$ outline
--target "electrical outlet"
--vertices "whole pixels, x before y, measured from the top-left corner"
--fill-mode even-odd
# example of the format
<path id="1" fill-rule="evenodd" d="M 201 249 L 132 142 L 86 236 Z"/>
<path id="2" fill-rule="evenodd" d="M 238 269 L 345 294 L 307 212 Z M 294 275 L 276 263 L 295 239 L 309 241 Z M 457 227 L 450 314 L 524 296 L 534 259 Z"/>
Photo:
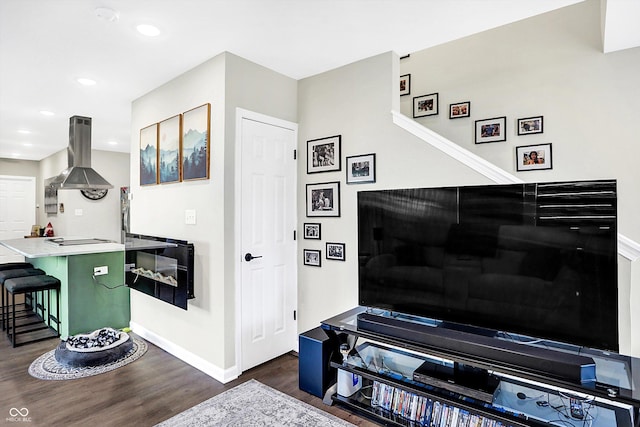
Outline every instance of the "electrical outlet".
<path id="1" fill-rule="evenodd" d="M 102 266 L 98 267 L 94 267 L 94 276 L 104 275 L 108 274 L 108 266 Z"/>
<path id="2" fill-rule="evenodd" d="M 185 224 L 194 225 L 196 224 L 196 211 L 194 210 L 185 210 Z"/>

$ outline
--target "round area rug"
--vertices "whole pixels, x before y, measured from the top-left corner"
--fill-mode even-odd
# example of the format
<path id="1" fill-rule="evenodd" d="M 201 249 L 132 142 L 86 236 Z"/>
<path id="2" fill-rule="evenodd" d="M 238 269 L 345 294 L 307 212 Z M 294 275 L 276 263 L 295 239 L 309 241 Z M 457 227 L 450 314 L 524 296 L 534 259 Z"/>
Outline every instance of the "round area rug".
<path id="1" fill-rule="evenodd" d="M 55 349 L 48 352 L 37 358 L 30 366 L 28 371 L 30 375 L 36 378 L 44 380 L 65 380 L 82 378 L 105 373 L 126 365 L 140 358 L 147 350 L 147 344 L 142 340 L 133 337 L 133 345 L 130 351 L 126 353 L 116 361 L 98 366 L 76 367 L 68 367 L 61 364 L 55 359 Z"/>

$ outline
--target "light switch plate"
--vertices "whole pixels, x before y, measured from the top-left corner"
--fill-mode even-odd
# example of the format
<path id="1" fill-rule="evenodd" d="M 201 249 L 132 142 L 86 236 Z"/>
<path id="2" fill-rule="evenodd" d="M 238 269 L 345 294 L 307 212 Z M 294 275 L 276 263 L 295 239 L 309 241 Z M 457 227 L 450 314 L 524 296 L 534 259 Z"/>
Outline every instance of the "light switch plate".
<path id="1" fill-rule="evenodd" d="M 185 210 L 185 224 L 191 225 L 195 225 L 196 223 L 196 211 L 194 210 Z"/>

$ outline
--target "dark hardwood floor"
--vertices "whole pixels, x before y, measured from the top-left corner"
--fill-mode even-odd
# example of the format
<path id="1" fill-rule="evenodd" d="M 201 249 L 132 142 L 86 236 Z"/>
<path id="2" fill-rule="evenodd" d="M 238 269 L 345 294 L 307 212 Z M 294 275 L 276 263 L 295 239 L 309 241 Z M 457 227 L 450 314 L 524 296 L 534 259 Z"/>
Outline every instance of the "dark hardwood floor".
<path id="1" fill-rule="evenodd" d="M 0 337 L 0 425 L 27 426 L 33 427 L 80 426 L 101 427 L 131 425 L 138 426 L 152 426 L 220 393 L 250 379 L 255 379 L 278 390 L 359 426 L 371 426 L 375 425 L 338 407 L 324 405 L 320 399 L 298 389 L 298 360 L 295 354 L 288 354 L 243 373 L 240 378 L 227 384 L 222 384 L 150 343 L 147 353 L 137 361 L 107 373 L 82 379 L 61 381 L 47 381 L 34 378 L 29 375 L 28 368 L 34 359 L 57 346 L 58 340 L 54 339 L 29 344 L 13 349 L 4 333 Z M 30 423 L 10 421 L 10 408 L 28 408 Z"/>

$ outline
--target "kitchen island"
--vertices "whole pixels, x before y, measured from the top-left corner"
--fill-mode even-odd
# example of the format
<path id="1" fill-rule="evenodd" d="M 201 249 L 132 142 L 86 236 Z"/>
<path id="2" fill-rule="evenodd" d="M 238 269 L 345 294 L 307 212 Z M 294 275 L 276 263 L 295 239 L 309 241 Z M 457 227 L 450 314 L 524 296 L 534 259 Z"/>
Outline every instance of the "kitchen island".
<path id="1" fill-rule="evenodd" d="M 124 245 L 106 240 L 76 237 L 66 238 L 35 238 L 15 239 L 0 241 L 1 245 L 25 257 L 26 261 L 43 270 L 48 274 L 59 279 L 61 283 L 60 298 L 60 333 L 63 338 L 76 334 L 90 332 L 103 327 L 121 328 L 129 326 L 130 312 L 129 288 L 124 285 Z M 104 274 L 94 275 L 96 267 Z"/>

